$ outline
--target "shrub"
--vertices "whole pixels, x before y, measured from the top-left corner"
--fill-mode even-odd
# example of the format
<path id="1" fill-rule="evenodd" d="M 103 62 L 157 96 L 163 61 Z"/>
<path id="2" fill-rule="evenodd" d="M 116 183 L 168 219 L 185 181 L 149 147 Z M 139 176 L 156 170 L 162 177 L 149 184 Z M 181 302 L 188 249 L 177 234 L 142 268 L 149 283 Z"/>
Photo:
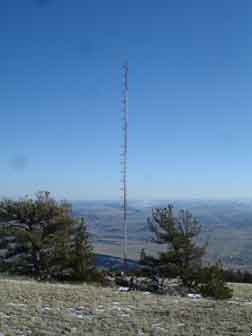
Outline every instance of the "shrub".
<path id="1" fill-rule="evenodd" d="M 221 263 L 217 263 L 213 265 L 209 265 L 201 268 L 199 272 L 198 279 L 195 280 L 199 283 L 197 283 L 196 287 L 203 296 L 207 296 L 212 297 L 216 299 L 227 299 L 231 298 L 233 293 L 232 289 L 228 287 L 225 281 L 224 275 L 224 271 L 222 266 Z"/>

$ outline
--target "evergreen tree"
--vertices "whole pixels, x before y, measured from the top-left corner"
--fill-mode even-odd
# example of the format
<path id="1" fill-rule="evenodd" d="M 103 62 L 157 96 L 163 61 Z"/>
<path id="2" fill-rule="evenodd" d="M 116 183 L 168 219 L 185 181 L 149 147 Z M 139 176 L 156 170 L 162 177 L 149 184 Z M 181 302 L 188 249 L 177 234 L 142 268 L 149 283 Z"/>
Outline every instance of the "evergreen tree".
<path id="1" fill-rule="evenodd" d="M 186 275 L 193 270 L 200 267 L 202 257 L 205 253 L 206 245 L 199 247 L 196 242 L 196 239 L 200 233 L 201 227 L 196 219 L 192 216 L 190 212 L 185 210 L 180 210 L 177 216 L 174 215 L 173 208 L 170 204 L 167 208 L 157 208 L 152 210 L 152 218 L 149 222 L 151 230 L 155 235 L 154 241 L 160 244 L 164 244 L 168 247 L 165 252 L 160 253 L 159 264 L 161 274 L 170 275 L 180 275 L 185 284 L 186 282 Z"/>
<path id="2" fill-rule="evenodd" d="M 184 285 L 191 289 L 198 291 L 205 296 L 210 296 L 219 299 L 224 299 L 232 297 L 232 290 L 226 285 L 225 280 L 223 266 L 219 263 L 208 266 L 202 266 L 202 258 L 205 253 L 207 244 L 199 247 L 196 240 L 201 231 L 201 227 L 198 222 L 189 211 L 181 210 L 176 217 L 173 212 L 173 208 L 170 204 L 167 208 L 161 208 L 153 209 L 152 214 L 152 220 L 149 221 L 151 229 L 155 234 L 155 241 L 160 244 L 166 244 L 167 248 L 165 252 L 160 253 L 159 264 L 160 273 L 164 275 L 177 276 L 179 275 Z"/>
<path id="3" fill-rule="evenodd" d="M 91 280 L 94 275 L 95 271 L 95 255 L 92 247 L 89 241 L 89 237 L 86 225 L 83 217 L 82 216 L 80 223 L 75 230 L 72 250 L 70 256 L 70 262 L 73 268 L 73 276 L 75 280 Z"/>
<path id="4" fill-rule="evenodd" d="M 140 252 L 140 255 L 139 260 L 140 264 L 144 264 L 145 262 L 146 257 L 146 253 L 144 248 L 142 248 Z"/>
<path id="5" fill-rule="evenodd" d="M 2 222 L 4 221 L 6 225 L 2 225 L 1 237 L 10 235 L 16 239 L 16 248 L 15 252 L 20 255 L 20 251 L 25 252 L 22 256 L 22 260 L 18 259 L 16 264 L 10 266 L 28 271 L 20 265 L 27 259 L 27 264 L 32 266 L 31 273 L 39 278 L 45 278 L 52 277 L 60 279 L 83 280 L 91 278 L 95 267 L 94 253 L 88 240 L 88 236 L 85 224 L 83 218 L 81 222 L 71 216 L 71 206 L 65 202 L 58 203 L 50 197 L 49 192 L 41 192 L 37 194 L 35 199 L 25 198 L 17 201 L 7 200 L 0 202 L 0 217 Z"/>
<path id="6" fill-rule="evenodd" d="M 22 246 L 25 251 L 30 253 L 31 264 L 34 275 L 40 277 L 43 273 L 46 262 L 43 257 L 43 251 L 48 245 L 48 243 L 56 232 L 60 232 L 63 228 L 61 224 L 61 219 L 69 216 L 70 207 L 66 204 L 57 204 L 57 202 L 51 198 L 49 192 L 38 192 L 35 199 L 26 197 L 17 201 L 9 200 L 4 200 L 0 202 L 0 219 L 6 223 L 2 228 L 1 236 L 6 235 L 11 235 L 16 238 L 17 246 Z"/>

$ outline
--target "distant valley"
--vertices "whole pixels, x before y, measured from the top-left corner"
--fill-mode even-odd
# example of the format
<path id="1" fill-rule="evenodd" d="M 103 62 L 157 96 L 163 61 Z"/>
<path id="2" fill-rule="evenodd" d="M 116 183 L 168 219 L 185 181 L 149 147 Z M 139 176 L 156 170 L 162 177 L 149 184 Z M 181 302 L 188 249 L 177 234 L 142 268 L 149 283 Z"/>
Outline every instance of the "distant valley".
<path id="1" fill-rule="evenodd" d="M 155 254 L 162 248 L 151 241 L 152 237 L 147 222 L 147 218 L 151 216 L 151 211 L 153 207 L 165 207 L 168 203 L 172 203 L 176 210 L 183 209 L 187 209 L 191 211 L 194 217 L 196 217 L 202 225 L 202 233 L 201 240 L 208 240 L 208 259 L 212 261 L 221 259 L 226 267 L 238 267 L 242 269 L 248 268 L 252 271 L 252 201 L 245 200 L 221 201 L 180 200 L 172 202 L 166 201 L 135 201 L 129 202 L 128 221 L 129 257 L 133 259 L 138 259 L 141 248 L 145 248 L 150 253 Z M 120 244 L 122 237 L 122 216 L 120 203 L 115 201 L 75 201 L 73 204 L 73 214 L 76 216 L 84 216 L 87 222 L 89 232 L 92 240 L 98 253 L 111 255 L 118 257 L 121 255 L 121 248 Z"/>

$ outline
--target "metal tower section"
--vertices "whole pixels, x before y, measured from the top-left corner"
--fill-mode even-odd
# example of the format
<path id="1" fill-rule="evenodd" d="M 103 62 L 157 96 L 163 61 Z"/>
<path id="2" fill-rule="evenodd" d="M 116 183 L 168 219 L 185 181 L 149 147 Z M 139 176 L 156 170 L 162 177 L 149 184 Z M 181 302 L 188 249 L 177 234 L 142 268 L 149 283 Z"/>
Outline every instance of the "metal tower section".
<path id="1" fill-rule="evenodd" d="M 127 269 L 127 255 L 128 239 L 127 216 L 127 173 L 128 151 L 128 63 L 125 63 L 123 67 L 123 117 L 122 121 L 123 141 L 121 162 L 122 178 L 122 194 L 123 202 L 122 206 L 123 214 L 123 232 L 122 251 L 122 255 L 125 269 Z"/>

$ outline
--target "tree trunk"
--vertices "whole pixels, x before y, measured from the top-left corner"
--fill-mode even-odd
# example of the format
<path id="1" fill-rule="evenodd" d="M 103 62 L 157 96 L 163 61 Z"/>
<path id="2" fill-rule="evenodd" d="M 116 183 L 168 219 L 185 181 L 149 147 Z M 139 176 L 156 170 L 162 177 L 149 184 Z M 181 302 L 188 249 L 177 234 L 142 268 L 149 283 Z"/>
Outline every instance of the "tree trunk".
<path id="1" fill-rule="evenodd" d="M 32 257 L 34 269 L 35 276 L 36 276 L 40 279 L 41 274 L 40 263 L 40 252 L 39 250 L 34 248 L 32 252 Z"/>

